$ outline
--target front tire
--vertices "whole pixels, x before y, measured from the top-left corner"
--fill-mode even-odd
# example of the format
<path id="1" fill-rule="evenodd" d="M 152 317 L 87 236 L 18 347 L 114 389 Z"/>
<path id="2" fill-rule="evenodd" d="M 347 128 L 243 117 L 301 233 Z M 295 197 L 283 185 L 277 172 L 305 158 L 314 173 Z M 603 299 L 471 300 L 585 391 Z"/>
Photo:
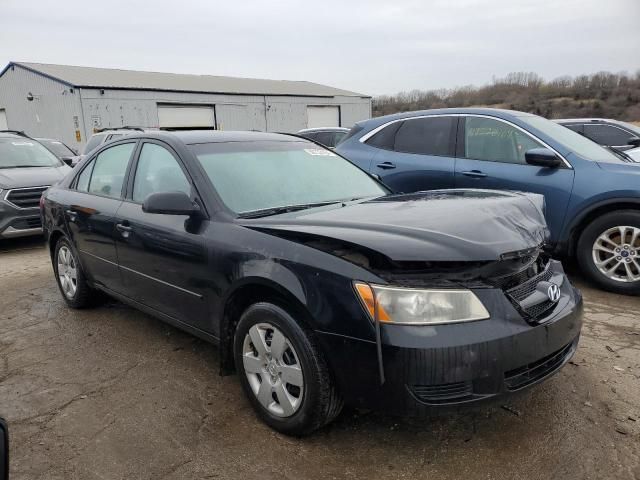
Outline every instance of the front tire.
<path id="1" fill-rule="evenodd" d="M 579 239 L 577 247 L 577 260 L 582 270 L 588 278 L 605 290 L 623 294 L 640 294 L 640 212 L 632 210 L 623 210 L 601 216 L 590 223 L 584 230 Z"/>
<path id="2" fill-rule="evenodd" d="M 53 265 L 56 280 L 63 298 L 70 307 L 78 309 L 89 307 L 94 305 L 98 301 L 99 293 L 91 289 L 87 282 L 81 267 L 77 259 L 77 255 L 69 242 L 65 237 L 61 237 L 56 244 L 54 252 Z"/>
<path id="3" fill-rule="evenodd" d="M 256 303 L 248 308 L 240 318 L 234 337 L 234 359 L 243 389 L 254 409 L 263 421 L 281 433 L 298 436 L 308 434 L 330 422 L 338 415 L 342 407 L 342 402 L 326 364 L 314 340 L 312 332 L 300 326 L 288 312 L 278 306 L 268 303 Z"/>

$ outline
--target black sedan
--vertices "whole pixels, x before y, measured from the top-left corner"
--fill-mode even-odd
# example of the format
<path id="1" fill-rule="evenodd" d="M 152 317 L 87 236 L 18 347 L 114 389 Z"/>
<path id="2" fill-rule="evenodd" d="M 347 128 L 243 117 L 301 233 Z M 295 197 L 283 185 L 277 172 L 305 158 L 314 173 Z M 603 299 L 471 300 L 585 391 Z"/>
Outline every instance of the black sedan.
<path id="1" fill-rule="evenodd" d="M 300 435 L 317 429 L 338 415 L 343 404 L 405 414 L 420 414 L 434 407 L 470 403 L 526 388 L 556 373 L 574 354 L 581 328 L 581 295 L 570 284 L 558 262 L 549 259 L 541 250 L 546 236 L 542 197 L 536 195 L 474 190 L 435 191 L 406 195 L 390 193 L 383 185 L 332 151 L 297 137 L 265 133 L 201 132 L 141 133 L 101 147 L 43 196 L 42 213 L 56 279 L 65 302 L 75 309 L 95 304 L 104 292 L 219 346 L 223 372 L 238 371 L 245 393 L 262 420 L 281 432 Z"/>

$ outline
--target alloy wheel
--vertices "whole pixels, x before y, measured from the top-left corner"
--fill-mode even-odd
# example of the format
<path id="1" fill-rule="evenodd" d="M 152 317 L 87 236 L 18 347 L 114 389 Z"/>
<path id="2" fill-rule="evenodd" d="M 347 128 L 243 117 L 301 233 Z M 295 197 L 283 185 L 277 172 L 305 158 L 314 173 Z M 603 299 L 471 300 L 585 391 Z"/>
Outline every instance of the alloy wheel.
<path id="1" fill-rule="evenodd" d="M 64 294 L 67 298 L 72 299 L 75 295 L 78 287 L 77 282 L 77 265 L 73 254 L 67 246 L 63 246 L 58 250 L 57 261 L 57 272 L 61 288 Z"/>
<path id="2" fill-rule="evenodd" d="M 617 226 L 608 229 L 596 238 L 592 248 L 593 261 L 600 272 L 608 278 L 615 281 L 622 282 L 633 282 L 640 281 L 640 228 L 629 226 Z"/>
<path id="3" fill-rule="evenodd" d="M 268 323 L 259 323 L 252 326 L 245 336 L 243 344 L 242 357 L 245 374 L 252 391 L 261 405 L 272 414 L 279 417 L 290 417 L 299 409 L 302 403 L 304 391 L 304 380 L 301 363 L 293 346 L 287 337 L 276 327 Z"/>

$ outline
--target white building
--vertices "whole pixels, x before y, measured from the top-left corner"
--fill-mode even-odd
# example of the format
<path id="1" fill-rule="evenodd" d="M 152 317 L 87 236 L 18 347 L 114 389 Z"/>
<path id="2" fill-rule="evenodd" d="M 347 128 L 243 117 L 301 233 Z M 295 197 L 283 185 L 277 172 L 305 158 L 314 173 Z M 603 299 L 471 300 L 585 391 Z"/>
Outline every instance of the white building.
<path id="1" fill-rule="evenodd" d="M 203 128 L 292 132 L 311 127 L 340 126 L 351 127 L 355 122 L 371 117 L 371 97 L 356 93 L 309 82 L 254 79 L 201 75 L 177 74 L 30 63 L 11 62 L 0 74 L 0 129 L 23 130 L 30 136 L 56 138 L 73 147 L 83 146 L 96 128 L 132 126 L 170 129 Z"/>

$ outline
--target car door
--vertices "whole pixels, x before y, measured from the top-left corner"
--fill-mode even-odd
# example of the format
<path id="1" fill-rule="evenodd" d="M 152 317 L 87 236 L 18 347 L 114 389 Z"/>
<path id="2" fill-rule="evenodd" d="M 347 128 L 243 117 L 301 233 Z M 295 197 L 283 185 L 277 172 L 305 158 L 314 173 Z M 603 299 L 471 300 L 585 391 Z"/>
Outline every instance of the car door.
<path id="1" fill-rule="evenodd" d="M 411 192 L 453 187 L 455 180 L 455 140 L 457 124 L 457 116 L 429 116 L 423 117 L 409 118 L 389 124 L 366 141 L 368 145 L 379 148 L 370 165 L 370 172 L 379 176 L 386 185 L 396 192 Z"/>
<path id="2" fill-rule="evenodd" d="M 196 194 L 186 170 L 176 154 L 168 145 L 158 141 L 146 140 L 141 143 L 136 163 L 133 167 L 126 198 L 117 213 L 117 252 L 127 296 L 149 307 L 201 329 L 208 329 L 207 278 L 210 274 L 205 244 L 201 234 L 202 226 L 185 215 L 150 214 L 143 211 L 142 204 L 145 198 L 152 193 L 181 191 L 191 196 Z"/>
<path id="3" fill-rule="evenodd" d="M 120 276 L 115 241 L 115 215 L 122 202 L 127 170 L 137 142 L 133 141 L 112 146 L 101 151 L 85 165 L 72 184 L 65 198 L 65 219 L 68 231 L 80 257 L 81 263 L 94 282 L 115 291 L 122 291 L 122 280 Z"/>
<path id="4" fill-rule="evenodd" d="M 477 116 L 463 117 L 458 132 L 456 171 L 456 187 L 512 190 L 539 193 L 545 196 L 546 204 L 546 217 L 551 233 L 551 242 L 555 244 L 562 228 L 573 185 L 574 170 L 567 164 L 557 168 L 548 168 L 530 165 L 525 162 L 525 154 L 529 149 L 546 147 L 543 143 L 530 134 L 515 126 L 499 119 Z"/>

